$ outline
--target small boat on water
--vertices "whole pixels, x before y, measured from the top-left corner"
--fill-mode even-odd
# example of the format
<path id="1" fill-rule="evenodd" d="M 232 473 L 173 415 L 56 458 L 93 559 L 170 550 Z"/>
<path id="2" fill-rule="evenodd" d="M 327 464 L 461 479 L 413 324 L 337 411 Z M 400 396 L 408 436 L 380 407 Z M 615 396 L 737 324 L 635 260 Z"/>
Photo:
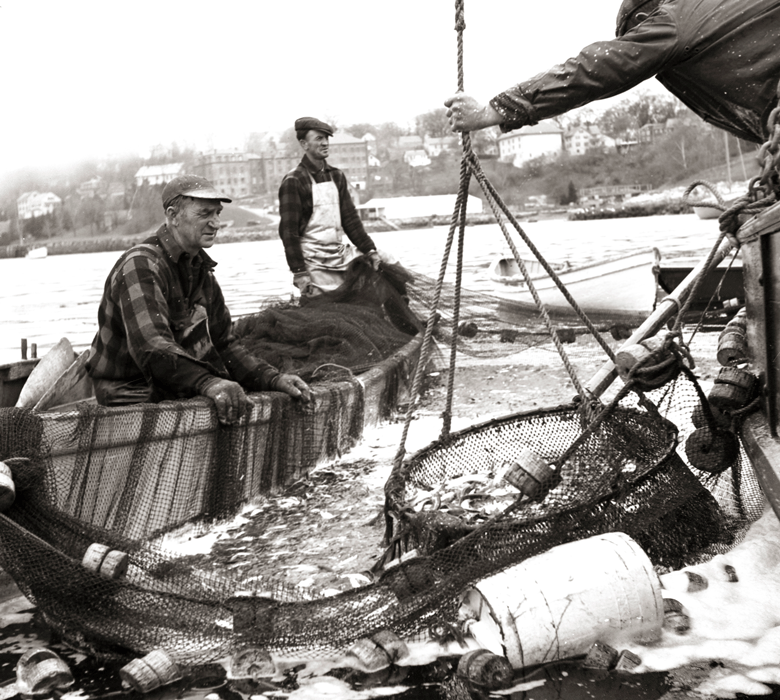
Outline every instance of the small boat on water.
<path id="1" fill-rule="evenodd" d="M 656 271 L 661 257 L 656 248 L 647 251 L 580 266 L 572 266 L 565 264 L 552 266 L 561 281 L 585 314 L 594 319 L 642 321 L 653 311 L 656 295 Z M 513 257 L 502 256 L 495 259 L 489 268 L 488 275 L 495 285 L 494 294 L 507 300 L 507 312 L 514 308 L 525 311 L 536 310 L 536 304 L 517 263 Z M 538 261 L 527 261 L 523 260 L 535 289 L 551 316 L 564 317 L 573 317 L 576 313 Z"/>
<path id="2" fill-rule="evenodd" d="M 707 273 L 696 288 L 695 295 L 690 305 L 690 310 L 696 312 L 709 308 L 718 308 L 728 302 L 735 308 L 744 303 L 745 295 L 742 260 L 738 258 L 732 262 L 725 261 Z M 668 294 L 674 291 L 690 273 L 699 260 L 687 258 L 673 258 L 662 262 L 658 271 L 658 285 L 663 292 Z"/>
<path id="3" fill-rule="evenodd" d="M 714 206 L 702 205 L 693 205 L 693 209 L 699 219 L 707 220 L 716 219 L 722 214 L 722 210 Z"/>
<path id="4" fill-rule="evenodd" d="M 31 259 L 42 259 L 48 257 L 48 250 L 46 246 L 40 246 L 29 249 L 24 257 Z"/>

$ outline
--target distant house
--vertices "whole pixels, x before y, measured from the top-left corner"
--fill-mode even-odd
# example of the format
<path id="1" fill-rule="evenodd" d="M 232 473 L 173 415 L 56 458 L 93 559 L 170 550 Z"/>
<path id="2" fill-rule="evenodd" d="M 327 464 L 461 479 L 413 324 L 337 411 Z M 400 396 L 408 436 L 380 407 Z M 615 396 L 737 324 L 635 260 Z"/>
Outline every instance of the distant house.
<path id="1" fill-rule="evenodd" d="M 135 181 L 137 186 L 142 186 L 145 182 L 149 185 L 157 185 L 166 183 L 183 173 L 184 163 L 168 163 L 170 164 L 142 166 L 135 174 Z"/>
<path id="2" fill-rule="evenodd" d="M 666 133 L 668 129 L 666 123 L 663 124 L 659 123 L 648 123 L 641 127 L 638 132 L 638 139 L 640 143 L 652 143 L 658 138 Z"/>
<path id="3" fill-rule="evenodd" d="M 404 162 L 408 164 L 411 167 L 420 167 L 430 165 L 431 161 L 425 150 L 421 149 L 417 149 L 413 150 L 404 151 L 403 158 Z"/>
<path id="4" fill-rule="evenodd" d="M 454 136 L 436 137 L 432 137 L 426 136 L 424 143 L 424 149 L 430 157 L 435 157 L 444 152 L 452 152 L 460 150 L 459 137 Z"/>
<path id="5" fill-rule="evenodd" d="M 398 137 L 398 148 L 404 151 L 411 150 L 422 149 L 424 145 L 423 140 L 419 135 L 406 135 Z"/>
<path id="6" fill-rule="evenodd" d="M 567 151 L 572 155 L 583 155 L 588 152 L 597 151 L 603 152 L 616 146 L 616 140 L 603 134 L 597 125 L 592 124 L 579 127 L 566 133 L 565 140 Z"/>
<path id="7" fill-rule="evenodd" d="M 502 135 L 498 137 L 499 160 L 503 162 L 510 162 L 518 168 L 526 161 L 542 156 L 552 156 L 560 154 L 564 147 L 563 130 L 554 123 L 548 121 L 532 126 L 528 126 Z"/>
<path id="8" fill-rule="evenodd" d="M 357 207 L 362 220 L 420 218 L 436 216 L 452 216 L 457 197 L 454 193 L 446 195 L 436 195 L 412 197 L 375 198 Z M 472 195 L 468 195 L 467 204 L 467 213 L 482 213 L 482 200 Z"/>
<path id="9" fill-rule="evenodd" d="M 17 211 L 19 220 L 25 220 L 51 213 L 62 206 L 62 200 L 52 192 L 40 193 L 35 191 L 24 193 L 17 198 Z"/>

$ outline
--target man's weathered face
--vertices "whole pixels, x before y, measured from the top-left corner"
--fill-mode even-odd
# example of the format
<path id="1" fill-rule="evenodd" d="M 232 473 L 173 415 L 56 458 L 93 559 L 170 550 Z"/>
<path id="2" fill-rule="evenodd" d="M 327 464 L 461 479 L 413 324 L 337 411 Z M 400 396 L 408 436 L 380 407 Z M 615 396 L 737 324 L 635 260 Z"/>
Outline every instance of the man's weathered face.
<path id="1" fill-rule="evenodd" d="M 315 130 L 309 130 L 301 143 L 304 151 L 310 158 L 316 162 L 325 160 L 329 154 L 329 136 L 323 132 Z"/>
<path id="2" fill-rule="evenodd" d="M 209 248 L 214 244 L 220 223 L 219 216 L 223 207 L 219 200 L 188 199 L 183 202 L 178 212 L 171 219 L 174 237 L 182 248 L 191 255 L 195 255 L 201 248 Z"/>

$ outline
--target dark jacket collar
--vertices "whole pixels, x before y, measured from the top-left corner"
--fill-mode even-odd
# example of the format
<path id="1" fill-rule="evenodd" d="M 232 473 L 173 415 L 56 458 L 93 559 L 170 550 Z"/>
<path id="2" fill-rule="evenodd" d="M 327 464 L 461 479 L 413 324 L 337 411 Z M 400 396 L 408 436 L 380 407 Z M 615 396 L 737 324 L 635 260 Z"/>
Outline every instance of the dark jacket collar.
<path id="1" fill-rule="evenodd" d="M 180 258 L 186 252 L 178 243 L 168 229 L 167 224 L 163 224 L 155 234 L 162 248 L 174 263 L 178 263 Z M 209 269 L 213 269 L 217 264 L 202 248 L 192 259 L 200 258 L 201 262 Z"/>
<path id="2" fill-rule="evenodd" d="M 326 159 L 324 166 L 320 167 L 316 164 L 309 158 L 307 154 L 304 154 L 303 159 L 302 157 L 301 165 L 307 169 L 311 174 L 316 174 L 323 171 L 328 171 L 332 169 Z"/>

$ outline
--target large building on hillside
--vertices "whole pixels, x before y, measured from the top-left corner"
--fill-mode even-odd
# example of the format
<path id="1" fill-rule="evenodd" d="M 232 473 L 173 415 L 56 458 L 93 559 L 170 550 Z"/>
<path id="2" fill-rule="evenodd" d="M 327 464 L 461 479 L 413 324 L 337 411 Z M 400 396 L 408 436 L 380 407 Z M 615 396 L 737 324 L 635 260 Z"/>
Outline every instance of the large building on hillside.
<path id="1" fill-rule="evenodd" d="M 358 190 L 365 190 L 368 182 L 369 158 L 368 143 L 347 133 L 336 133 L 329 139 L 330 149 L 329 163 L 343 171 L 351 185 Z"/>
<path id="2" fill-rule="evenodd" d="M 210 180 L 218 189 L 233 198 L 245 197 L 264 192 L 265 188 L 265 172 L 262 161 L 262 157 L 252 153 L 233 150 L 235 151 L 211 151 L 199 154 L 195 164 L 195 173 Z"/>
<path id="3" fill-rule="evenodd" d="M 201 153 L 196 160 L 195 173 L 210 180 L 220 189 L 232 197 L 236 198 L 277 193 L 283 177 L 298 165 L 302 157 L 302 151 L 290 152 L 271 149 L 267 152 L 256 154 L 240 151 L 214 151 Z M 351 185 L 357 190 L 365 189 L 368 181 L 369 153 L 367 142 L 347 134 L 335 134 L 330 140 L 330 155 L 327 162 L 343 171 Z"/>
<path id="4" fill-rule="evenodd" d="M 535 158 L 545 156 L 556 156 L 564 150 L 564 131 L 553 122 L 546 121 L 532 126 L 526 126 L 498 137 L 499 160 L 503 162 L 510 162 L 518 168 L 524 163 Z"/>
<path id="5" fill-rule="evenodd" d="M 49 214 L 60 208 L 62 204 L 62 200 L 52 192 L 40 193 L 36 191 L 33 191 L 24 193 L 17 198 L 17 211 L 19 220 L 25 220 Z"/>

